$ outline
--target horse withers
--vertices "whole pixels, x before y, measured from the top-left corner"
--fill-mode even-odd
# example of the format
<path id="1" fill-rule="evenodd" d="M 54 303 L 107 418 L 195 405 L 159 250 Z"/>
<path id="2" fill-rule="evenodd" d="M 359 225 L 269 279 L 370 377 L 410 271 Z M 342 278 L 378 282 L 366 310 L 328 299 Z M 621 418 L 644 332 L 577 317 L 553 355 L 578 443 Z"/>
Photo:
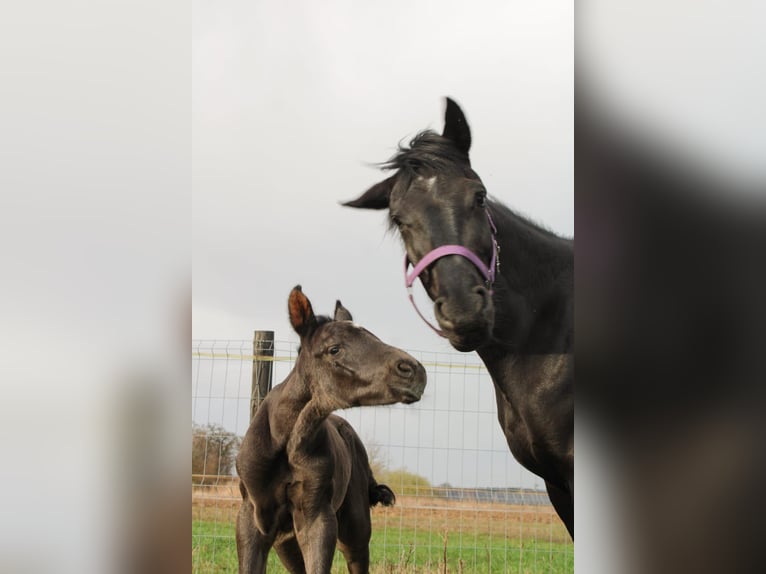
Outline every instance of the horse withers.
<path id="1" fill-rule="evenodd" d="M 399 232 L 405 247 L 405 284 L 409 288 L 418 277 L 434 303 L 433 310 L 438 326 L 431 327 L 460 351 L 478 351 L 494 382 L 499 421 L 513 455 L 523 466 L 544 479 L 551 502 L 573 538 L 574 531 L 573 478 L 574 399 L 573 334 L 573 241 L 556 235 L 488 198 L 487 190 L 470 163 L 471 132 L 464 114 L 453 100 L 447 99 L 443 134 L 424 130 L 382 167 L 395 172 L 346 205 L 355 208 L 388 209 L 390 224 Z"/>
<path id="2" fill-rule="evenodd" d="M 309 301 L 298 285 L 288 296 L 289 321 L 300 338 L 298 358 L 289 376 L 268 394 L 257 411 L 243 440 L 237 461 L 242 501 L 237 522 L 236 538 L 240 574 L 265 574 L 269 551 L 273 546 L 284 566 L 292 573 L 329 574 L 337 542 L 352 574 L 368 573 L 371 530 L 370 507 L 380 503 L 389 507 L 396 499 L 391 489 L 375 481 L 363 443 L 347 421 L 331 413 L 337 409 L 359 406 L 417 402 L 421 397 L 426 384 L 425 368 L 407 353 L 384 343 L 367 330 L 353 323 L 351 315 L 338 300 L 333 318 L 315 315 Z"/>

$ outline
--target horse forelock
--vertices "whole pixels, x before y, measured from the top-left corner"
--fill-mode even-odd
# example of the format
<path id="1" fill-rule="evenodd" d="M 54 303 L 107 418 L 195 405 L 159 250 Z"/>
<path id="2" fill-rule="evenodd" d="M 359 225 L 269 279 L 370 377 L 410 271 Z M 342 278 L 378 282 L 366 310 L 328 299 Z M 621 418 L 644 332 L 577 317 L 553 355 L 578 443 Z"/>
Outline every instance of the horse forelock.
<path id="1" fill-rule="evenodd" d="M 396 169 L 410 178 L 438 174 L 445 174 L 464 175 L 468 172 L 472 173 L 468 156 L 457 148 L 452 141 L 430 130 L 424 130 L 416 135 L 410 142 L 408 147 L 399 144 L 397 153 L 390 159 L 382 164 L 383 169 L 392 170 Z"/>

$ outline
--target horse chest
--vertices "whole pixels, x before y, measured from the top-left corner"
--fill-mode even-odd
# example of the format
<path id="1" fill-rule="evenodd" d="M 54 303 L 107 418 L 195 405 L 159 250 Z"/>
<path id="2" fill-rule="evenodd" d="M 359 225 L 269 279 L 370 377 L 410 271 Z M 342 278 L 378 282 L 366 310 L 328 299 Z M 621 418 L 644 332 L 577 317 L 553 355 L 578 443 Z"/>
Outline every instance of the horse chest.
<path id="1" fill-rule="evenodd" d="M 533 370 L 527 366 L 518 364 L 503 371 L 503 377 L 494 377 L 498 419 L 512 454 L 524 467 L 547 480 L 559 480 L 562 473 L 568 474 L 565 468 L 572 446 L 573 424 L 566 421 L 571 418 L 572 406 L 567 393 L 560 391 L 560 384 L 549 384 L 551 365 L 541 369 L 539 364 Z"/>
<path id="2" fill-rule="evenodd" d="M 512 454 L 526 468 L 533 470 L 537 465 L 535 453 L 535 439 L 533 431 L 526 423 L 522 416 L 500 392 L 496 390 L 498 420 Z"/>

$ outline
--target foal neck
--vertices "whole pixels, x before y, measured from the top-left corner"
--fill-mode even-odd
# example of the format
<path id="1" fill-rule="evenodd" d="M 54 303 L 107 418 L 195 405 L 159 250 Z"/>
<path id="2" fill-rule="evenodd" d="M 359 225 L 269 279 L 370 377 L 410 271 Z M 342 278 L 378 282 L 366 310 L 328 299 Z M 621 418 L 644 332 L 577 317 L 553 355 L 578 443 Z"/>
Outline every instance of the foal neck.
<path id="1" fill-rule="evenodd" d="M 316 392 L 310 375 L 303 373 L 296 367 L 284 384 L 284 388 L 273 423 L 280 429 L 282 437 L 280 443 L 285 444 L 285 448 L 289 457 L 306 448 L 312 441 L 328 416 L 338 407 L 330 403 L 326 397 Z"/>

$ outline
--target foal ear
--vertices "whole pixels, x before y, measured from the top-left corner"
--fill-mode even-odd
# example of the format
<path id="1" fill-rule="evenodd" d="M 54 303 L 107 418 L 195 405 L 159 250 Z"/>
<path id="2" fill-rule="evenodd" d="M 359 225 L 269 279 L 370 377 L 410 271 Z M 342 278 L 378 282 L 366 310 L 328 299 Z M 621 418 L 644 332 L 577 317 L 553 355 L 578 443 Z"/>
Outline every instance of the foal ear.
<path id="1" fill-rule="evenodd" d="M 352 316 L 348 310 L 342 305 L 340 300 L 337 300 L 335 308 L 334 319 L 336 321 L 353 321 Z"/>
<path id="2" fill-rule="evenodd" d="M 374 185 L 356 199 L 343 203 L 342 205 L 356 208 L 373 209 L 385 209 L 389 207 L 389 199 L 396 180 L 397 173 Z"/>
<path id="3" fill-rule="evenodd" d="M 291 325 L 298 335 L 303 338 L 311 331 L 316 324 L 316 319 L 310 302 L 307 297 L 303 294 L 301 286 L 297 285 L 291 292 L 288 299 L 288 308 Z"/>
<path id="4" fill-rule="evenodd" d="M 455 101 L 448 97 L 446 98 L 445 123 L 442 136 L 453 142 L 459 150 L 467 156 L 471 145 L 471 136 L 470 129 L 466 120 L 464 113 Z"/>

